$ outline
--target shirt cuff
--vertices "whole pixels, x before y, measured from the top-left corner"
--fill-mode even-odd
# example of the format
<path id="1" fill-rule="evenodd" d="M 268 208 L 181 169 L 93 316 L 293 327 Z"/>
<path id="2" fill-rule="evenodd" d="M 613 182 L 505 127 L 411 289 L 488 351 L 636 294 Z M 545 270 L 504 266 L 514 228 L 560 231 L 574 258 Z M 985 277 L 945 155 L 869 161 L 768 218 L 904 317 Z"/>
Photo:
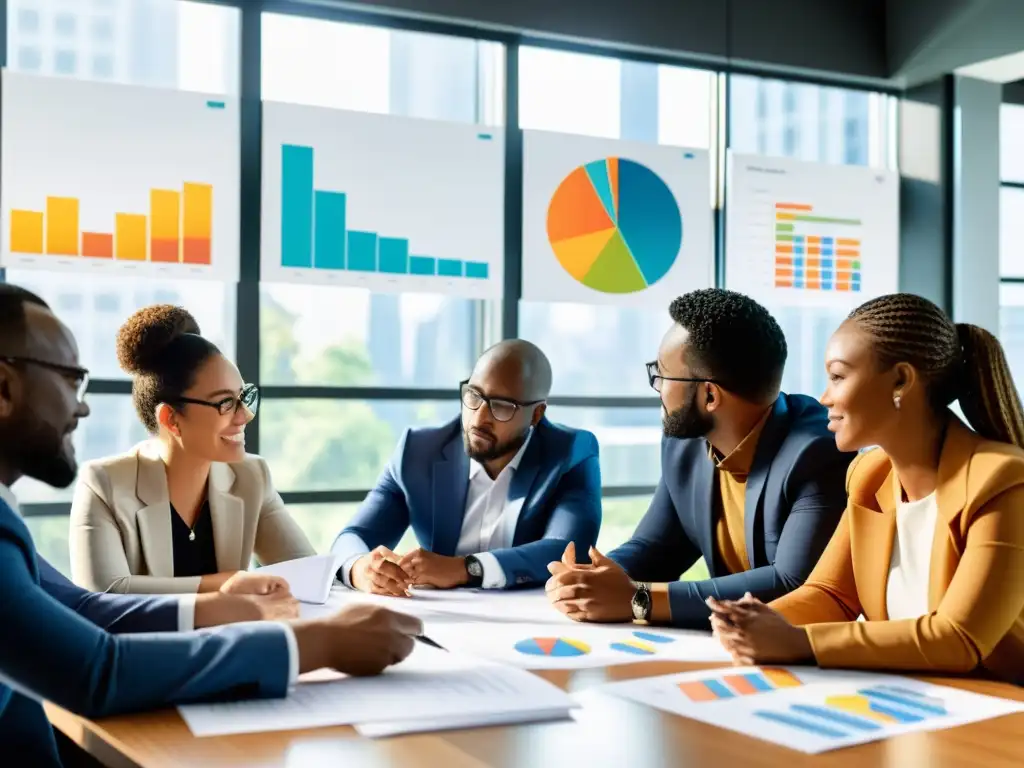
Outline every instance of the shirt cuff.
<path id="1" fill-rule="evenodd" d="M 494 554 L 490 552 L 485 552 L 474 555 L 482 567 L 483 571 L 482 583 L 481 586 L 485 589 L 503 589 L 506 585 L 506 576 L 502 567 Z"/>
<path id="2" fill-rule="evenodd" d="M 195 616 L 196 594 L 181 595 L 178 599 L 178 632 L 189 632 L 195 630 Z"/>
<path id="3" fill-rule="evenodd" d="M 339 570 L 340 572 L 342 583 L 347 587 L 353 588 L 351 581 L 351 571 L 354 565 L 365 554 L 358 554 L 352 556 L 344 562 Z"/>
<path id="4" fill-rule="evenodd" d="M 289 660 L 288 683 L 289 688 L 297 682 L 299 671 L 299 655 L 297 641 L 292 627 L 288 623 L 282 622 L 278 622 L 283 629 L 287 644 Z"/>

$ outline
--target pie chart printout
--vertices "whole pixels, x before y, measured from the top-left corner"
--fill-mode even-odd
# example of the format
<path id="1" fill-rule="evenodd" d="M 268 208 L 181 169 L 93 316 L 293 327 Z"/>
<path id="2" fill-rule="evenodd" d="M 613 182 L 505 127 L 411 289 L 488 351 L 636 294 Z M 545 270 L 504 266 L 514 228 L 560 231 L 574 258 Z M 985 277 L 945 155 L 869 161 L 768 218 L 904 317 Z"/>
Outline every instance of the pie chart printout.
<path id="1" fill-rule="evenodd" d="M 595 291 L 618 294 L 635 293 L 655 284 L 668 273 L 679 255 L 683 236 L 683 224 L 679 206 L 672 192 L 658 174 L 639 162 L 619 157 L 607 157 L 577 167 L 562 180 L 551 199 L 547 214 L 547 237 L 558 262 L 577 281 Z"/>
<path id="2" fill-rule="evenodd" d="M 542 656 L 567 657 L 581 656 L 589 654 L 591 650 L 589 645 L 581 641 L 568 638 L 554 637 L 539 637 L 525 639 L 516 643 L 514 647 L 516 651 L 525 655 Z"/>

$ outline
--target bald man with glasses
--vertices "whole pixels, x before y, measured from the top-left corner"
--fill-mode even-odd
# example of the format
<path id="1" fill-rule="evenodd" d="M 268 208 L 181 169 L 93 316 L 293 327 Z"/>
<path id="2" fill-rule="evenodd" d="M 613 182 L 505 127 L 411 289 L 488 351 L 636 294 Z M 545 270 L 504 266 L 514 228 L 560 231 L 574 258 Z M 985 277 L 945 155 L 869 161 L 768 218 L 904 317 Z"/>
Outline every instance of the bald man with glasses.
<path id="1" fill-rule="evenodd" d="M 508 340 L 489 348 L 475 365 L 471 378 L 460 385 L 462 416 L 440 427 L 406 430 L 392 458 L 350 524 L 338 536 L 332 549 L 341 565 L 337 576 L 347 585 L 366 592 L 396 596 L 407 596 L 411 587 L 504 589 L 542 584 L 548 577 L 547 563 L 558 558 L 570 543 L 584 553 L 596 542 L 601 520 L 601 486 L 597 440 L 592 433 L 555 424 L 544 417 L 552 378 L 550 364 L 539 348 L 523 340 Z M 420 546 L 401 557 L 392 551 L 411 526 Z"/>

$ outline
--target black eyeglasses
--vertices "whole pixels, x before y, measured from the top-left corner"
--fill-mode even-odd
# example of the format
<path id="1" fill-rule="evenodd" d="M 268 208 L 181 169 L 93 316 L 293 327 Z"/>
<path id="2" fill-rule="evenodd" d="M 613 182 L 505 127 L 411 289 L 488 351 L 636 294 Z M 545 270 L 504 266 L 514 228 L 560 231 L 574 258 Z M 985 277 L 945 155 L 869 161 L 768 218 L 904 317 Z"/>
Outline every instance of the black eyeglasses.
<path id="1" fill-rule="evenodd" d="M 661 375 L 658 371 L 659 370 L 657 361 L 646 363 L 646 366 L 649 384 L 655 391 L 661 393 L 662 381 L 670 381 L 704 383 L 718 383 L 715 379 L 707 378 L 683 377 L 670 377 Z"/>
<path id="2" fill-rule="evenodd" d="M 486 396 L 474 388 L 469 386 L 467 381 L 462 381 L 460 385 L 460 395 L 462 404 L 467 408 L 474 411 L 478 410 L 486 403 L 494 419 L 499 422 L 507 422 L 513 419 L 519 409 L 542 404 L 544 400 L 522 402 L 506 398 L 494 398 Z"/>
<path id="3" fill-rule="evenodd" d="M 76 390 L 76 397 L 79 402 L 84 402 L 89 380 L 89 371 L 84 368 L 59 364 L 27 356 L 7 356 L 0 358 L 0 361 L 13 365 L 28 364 L 51 370 L 63 376 Z"/>
<path id="4" fill-rule="evenodd" d="M 258 410 L 260 398 L 259 389 L 256 384 L 245 384 L 240 391 L 239 395 L 225 398 L 215 401 L 209 401 L 184 397 L 175 399 L 172 404 L 191 404 L 207 406 L 216 409 L 220 415 L 226 415 L 237 412 L 239 408 L 244 407 L 254 416 Z"/>

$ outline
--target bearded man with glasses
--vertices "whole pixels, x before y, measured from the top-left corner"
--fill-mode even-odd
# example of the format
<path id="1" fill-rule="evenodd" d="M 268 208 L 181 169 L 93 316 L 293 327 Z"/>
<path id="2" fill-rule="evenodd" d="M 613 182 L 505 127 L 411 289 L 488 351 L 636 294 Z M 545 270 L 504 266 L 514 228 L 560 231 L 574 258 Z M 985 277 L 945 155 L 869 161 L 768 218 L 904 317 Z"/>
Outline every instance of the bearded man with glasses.
<path id="1" fill-rule="evenodd" d="M 351 522 L 336 539 L 333 550 L 341 564 L 338 575 L 345 584 L 367 592 L 405 597 L 412 586 L 502 588 L 536 585 L 548 578 L 547 564 L 571 544 L 586 551 L 596 542 L 601 520 L 600 476 L 597 441 L 593 434 L 559 425 L 544 418 L 552 377 L 550 364 L 541 350 L 525 340 L 507 340 L 487 350 L 477 362 L 470 378 L 460 384 L 461 416 L 440 427 L 408 430 L 402 437 L 389 464 Z M 401 557 L 392 551 L 410 526 L 420 546 Z"/>

